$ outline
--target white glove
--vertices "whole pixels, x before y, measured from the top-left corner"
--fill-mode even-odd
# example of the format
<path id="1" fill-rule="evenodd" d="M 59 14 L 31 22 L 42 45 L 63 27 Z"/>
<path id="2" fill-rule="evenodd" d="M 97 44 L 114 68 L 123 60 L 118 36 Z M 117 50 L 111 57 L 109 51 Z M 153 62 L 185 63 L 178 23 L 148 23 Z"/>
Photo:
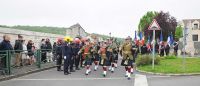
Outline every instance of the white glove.
<path id="1" fill-rule="evenodd" d="M 66 59 L 66 56 L 64 56 L 64 59 Z"/>

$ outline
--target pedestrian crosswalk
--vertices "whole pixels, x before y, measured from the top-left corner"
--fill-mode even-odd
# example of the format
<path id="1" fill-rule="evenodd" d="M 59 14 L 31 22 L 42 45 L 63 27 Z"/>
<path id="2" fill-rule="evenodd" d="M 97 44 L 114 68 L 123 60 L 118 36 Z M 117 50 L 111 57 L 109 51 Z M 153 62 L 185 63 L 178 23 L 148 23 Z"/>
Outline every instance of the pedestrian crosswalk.
<path id="1" fill-rule="evenodd" d="M 148 86 L 147 78 L 146 75 L 137 74 L 136 73 L 135 78 L 134 86 Z"/>

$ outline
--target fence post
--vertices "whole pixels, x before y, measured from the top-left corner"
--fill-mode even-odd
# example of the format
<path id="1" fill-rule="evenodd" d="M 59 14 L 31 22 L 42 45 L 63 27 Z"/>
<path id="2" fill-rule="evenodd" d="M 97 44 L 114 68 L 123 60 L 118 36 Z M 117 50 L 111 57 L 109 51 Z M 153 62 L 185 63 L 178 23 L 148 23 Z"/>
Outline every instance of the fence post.
<path id="1" fill-rule="evenodd" d="M 9 67 L 8 54 L 8 50 L 4 51 L 6 52 L 6 57 L 5 55 L 6 61 L 6 72 L 9 76 Z"/>
<path id="2" fill-rule="evenodd" d="M 37 64 L 38 68 L 41 68 L 41 54 L 40 50 L 38 50 L 36 51 L 37 55 Z"/>
<path id="3" fill-rule="evenodd" d="M 8 70 L 10 72 L 8 72 L 10 76 L 11 72 L 11 52 L 12 51 L 8 50 Z"/>

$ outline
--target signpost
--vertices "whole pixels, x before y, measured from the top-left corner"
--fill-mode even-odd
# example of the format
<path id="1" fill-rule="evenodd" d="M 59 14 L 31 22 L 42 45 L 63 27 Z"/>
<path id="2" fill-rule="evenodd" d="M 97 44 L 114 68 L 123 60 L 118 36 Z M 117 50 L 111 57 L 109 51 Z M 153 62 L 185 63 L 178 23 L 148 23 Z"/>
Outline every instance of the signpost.
<path id="1" fill-rule="evenodd" d="M 153 53 L 152 65 L 152 69 L 154 69 L 154 65 L 155 53 L 155 30 L 160 30 L 160 26 L 159 25 L 155 19 L 153 19 L 153 20 L 149 27 L 148 26 L 148 30 L 153 30 L 153 51 L 152 55 Z"/>

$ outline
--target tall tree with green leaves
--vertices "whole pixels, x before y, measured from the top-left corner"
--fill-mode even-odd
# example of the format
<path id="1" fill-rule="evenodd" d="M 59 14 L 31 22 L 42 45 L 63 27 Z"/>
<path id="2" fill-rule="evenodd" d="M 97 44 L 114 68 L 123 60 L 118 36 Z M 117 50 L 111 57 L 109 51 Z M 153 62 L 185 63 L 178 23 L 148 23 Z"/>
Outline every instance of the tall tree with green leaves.
<path id="1" fill-rule="evenodd" d="M 153 31 L 148 30 L 148 28 L 151 23 L 153 19 L 156 19 L 158 23 L 161 28 L 161 30 L 158 30 L 157 30 L 155 35 L 157 39 L 158 37 L 159 39 L 160 35 L 160 34 L 162 30 L 163 36 L 163 40 L 166 41 L 168 36 L 168 35 L 172 33 L 174 37 L 176 28 L 177 26 L 177 22 L 176 18 L 170 15 L 169 12 L 166 12 L 166 13 L 162 11 L 158 12 L 157 12 L 149 11 L 151 12 L 147 12 L 140 20 L 140 22 L 138 26 L 139 31 L 142 31 L 144 33 L 145 39 L 148 38 L 149 35 L 151 39 L 152 38 L 153 32 Z"/>
<path id="2" fill-rule="evenodd" d="M 146 29 L 144 28 L 147 28 L 152 21 L 157 15 L 158 13 L 154 11 L 149 11 L 140 19 L 139 26 L 138 24 L 139 31 L 143 31 L 142 32 Z"/>
<path id="3" fill-rule="evenodd" d="M 178 39 L 183 37 L 183 27 L 180 25 L 179 24 L 176 28 L 175 34 L 175 38 L 177 38 Z"/>

